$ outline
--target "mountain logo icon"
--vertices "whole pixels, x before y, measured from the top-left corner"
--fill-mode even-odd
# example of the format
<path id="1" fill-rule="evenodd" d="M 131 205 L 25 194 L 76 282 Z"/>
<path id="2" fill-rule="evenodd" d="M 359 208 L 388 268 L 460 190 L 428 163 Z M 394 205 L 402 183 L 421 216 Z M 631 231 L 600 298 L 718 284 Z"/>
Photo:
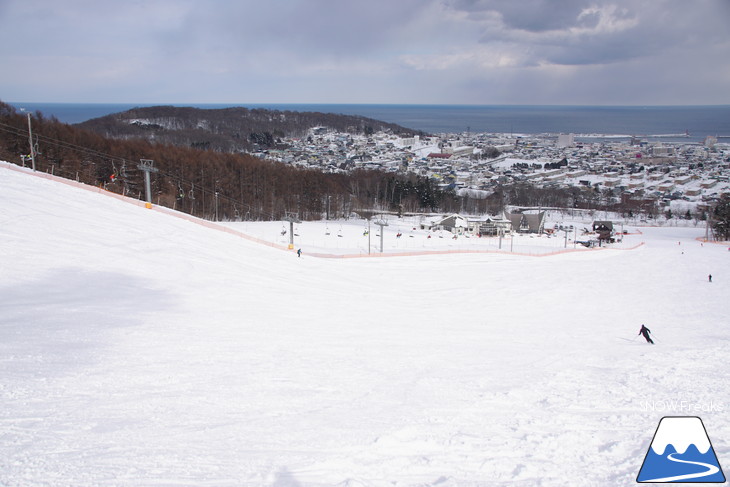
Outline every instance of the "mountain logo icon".
<path id="1" fill-rule="evenodd" d="M 724 483 L 726 479 L 721 468 L 702 421 L 699 417 L 689 416 L 685 417 L 663 417 L 660 421 L 636 480 L 639 483 L 649 482 L 658 483 L 685 482 L 690 483 Z"/>

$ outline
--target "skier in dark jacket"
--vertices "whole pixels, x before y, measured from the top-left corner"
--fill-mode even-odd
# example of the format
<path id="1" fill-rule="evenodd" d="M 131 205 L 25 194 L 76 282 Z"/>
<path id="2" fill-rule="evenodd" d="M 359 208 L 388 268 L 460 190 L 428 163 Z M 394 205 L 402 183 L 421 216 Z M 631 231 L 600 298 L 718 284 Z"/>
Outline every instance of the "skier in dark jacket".
<path id="1" fill-rule="evenodd" d="M 653 340 L 650 337 L 650 335 L 651 331 L 646 327 L 642 324 L 639 334 L 643 335 L 647 342 L 651 344 L 654 344 Z"/>

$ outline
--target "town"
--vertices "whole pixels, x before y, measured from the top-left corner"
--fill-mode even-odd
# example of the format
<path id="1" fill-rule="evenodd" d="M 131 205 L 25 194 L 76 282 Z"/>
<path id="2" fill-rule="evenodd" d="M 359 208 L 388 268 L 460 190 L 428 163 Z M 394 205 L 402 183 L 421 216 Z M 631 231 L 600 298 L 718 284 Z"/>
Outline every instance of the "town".
<path id="1" fill-rule="evenodd" d="M 618 137 L 591 135 L 557 134 L 522 135 L 478 133 L 445 134 L 404 138 L 383 132 L 366 135 L 342 133 L 321 127 L 310 130 L 306 137 L 280 139 L 277 149 L 260 150 L 254 153 L 259 157 L 301 167 L 317 168 L 326 172 L 345 172 L 360 168 L 375 169 L 404 174 L 411 173 L 437 180 L 441 188 L 453 188 L 457 193 L 485 197 L 503 184 L 526 183 L 538 188 L 576 188 L 618 201 L 635 202 L 637 208 L 647 205 L 677 217 L 704 219 L 704 214 L 721 195 L 730 191 L 730 143 L 718 143 L 718 137 L 708 136 L 701 142 L 692 141 L 684 134 L 648 140 L 638 137 Z"/>

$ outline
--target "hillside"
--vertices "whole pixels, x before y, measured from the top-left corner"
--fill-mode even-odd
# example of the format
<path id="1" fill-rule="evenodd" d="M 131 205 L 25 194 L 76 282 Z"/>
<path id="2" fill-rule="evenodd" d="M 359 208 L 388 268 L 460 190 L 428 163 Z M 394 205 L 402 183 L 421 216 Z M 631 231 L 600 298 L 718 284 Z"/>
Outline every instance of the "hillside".
<path id="1" fill-rule="evenodd" d="M 398 209 L 400 204 L 408 211 L 458 208 L 460 201 L 451 193 L 439 190 L 434 182 L 424 177 L 412 175 L 399 175 L 372 170 L 330 174 L 314 169 L 304 169 L 263 160 L 248 154 L 205 150 L 203 146 L 175 146 L 158 139 L 106 137 L 74 125 L 67 125 L 37 112 L 32 118 L 37 170 L 99 186 L 113 192 L 144 199 L 144 177 L 138 166 L 140 159 L 151 159 L 159 171 L 151 176 L 152 199 L 155 203 L 209 219 L 254 220 L 278 220 L 291 213 L 296 213 L 301 219 L 320 219 L 327 215 L 349 216 L 353 211 L 372 208 L 377 202 L 388 209 Z M 21 156 L 29 154 L 27 117 L 20 114 L 10 105 L 0 102 L 0 159 L 20 163 Z"/>
<path id="2" fill-rule="evenodd" d="M 730 396 L 727 360 L 727 298 L 730 288 L 727 246 L 697 242 L 701 228 L 628 228 L 646 243 L 637 250 L 601 250 L 541 258 L 495 254 L 346 259 L 319 259 L 265 246 L 158 211 L 14 170 L 0 162 L 0 306 L 0 425 L 0 485 L 19 487 L 183 485 L 248 486 L 498 486 L 632 486 L 662 415 L 701 415 L 721 463 L 730 453 L 730 422 L 722 408 Z M 651 347 L 635 335 L 643 322 L 654 332 L 657 344 Z"/>
<path id="3" fill-rule="evenodd" d="M 278 138 L 286 136 L 304 137 L 311 128 L 324 127 L 355 134 L 388 131 L 398 134 L 411 135 L 419 132 L 396 125 L 364 117 L 329 113 L 284 111 L 238 107 L 219 109 L 203 109 L 188 107 L 157 106 L 138 108 L 79 123 L 80 127 L 110 138 L 139 138 L 166 144 L 227 152 L 247 151 L 258 148 L 270 148 L 275 146 Z"/>

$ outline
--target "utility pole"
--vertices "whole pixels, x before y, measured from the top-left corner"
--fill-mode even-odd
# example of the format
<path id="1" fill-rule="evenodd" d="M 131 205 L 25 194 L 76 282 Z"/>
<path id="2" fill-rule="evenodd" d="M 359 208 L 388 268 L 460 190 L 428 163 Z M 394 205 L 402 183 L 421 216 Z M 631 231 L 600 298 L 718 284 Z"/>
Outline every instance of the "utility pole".
<path id="1" fill-rule="evenodd" d="M 370 226 L 371 220 L 372 219 L 368 218 L 368 255 L 370 255 L 371 251 L 371 228 Z"/>
<path id="2" fill-rule="evenodd" d="M 137 167 L 145 173 L 145 180 L 146 206 L 147 208 L 151 208 L 152 206 L 151 185 L 150 178 L 150 172 L 159 172 L 159 170 L 153 166 L 154 160 L 140 159 L 140 163 Z"/>
<path id="3" fill-rule="evenodd" d="M 219 221 L 218 206 L 218 202 L 219 192 L 217 188 L 215 191 L 215 221 L 217 222 Z"/>
<path id="4" fill-rule="evenodd" d="M 290 240 L 288 248 L 293 250 L 294 246 L 294 223 L 298 224 L 303 223 L 298 218 L 292 215 L 288 215 L 283 218 L 284 221 L 288 221 L 290 224 L 290 229 L 289 233 L 290 237 Z"/>
<path id="5" fill-rule="evenodd" d="M 389 226 L 387 222 L 381 219 L 374 222 L 376 225 L 380 226 L 380 253 L 383 253 L 383 248 L 384 228 L 385 226 Z"/>
<path id="6" fill-rule="evenodd" d="M 31 121 L 31 114 L 29 113 L 27 114 L 28 124 L 29 139 L 30 149 L 30 155 L 32 163 L 32 170 L 36 172 L 35 157 L 35 151 L 32 134 Z"/>

